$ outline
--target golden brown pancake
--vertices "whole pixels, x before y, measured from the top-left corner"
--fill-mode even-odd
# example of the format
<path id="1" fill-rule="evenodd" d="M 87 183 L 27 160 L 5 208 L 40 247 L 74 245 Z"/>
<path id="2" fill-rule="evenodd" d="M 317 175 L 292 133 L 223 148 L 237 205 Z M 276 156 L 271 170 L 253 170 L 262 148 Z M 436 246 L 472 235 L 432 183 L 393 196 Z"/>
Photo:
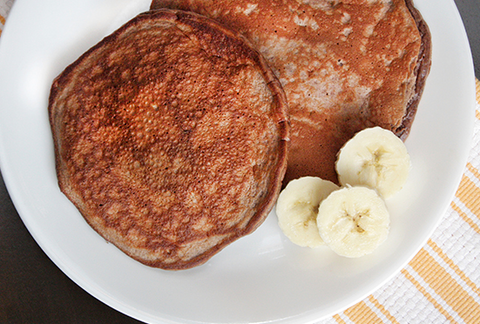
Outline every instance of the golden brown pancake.
<path id="1" fill-rule="evenodd" d="M 167 269 L 185 269 L 202 264 L 228 244 L 253 231 L 263 222 L 275 202 L 286 167 L 286 141 L 288 137 L 285 96 L 278 81 L 261 56 L 240 36 L 210 19 L 191 13 L 167 10 L 141 14 L 101 41 L 64 70 L 54 81 L 49 100 L 49 112 L 55 147 L 57 174 L 61 190 L 77 207 L 88 223 L 105 238 L 133 258 L 147 265 Z"/>
<path id="2" fill-rule="evenodd" d="M 337 178 L 334 167 L 337 152 L 352 135 L 366 127 L 379 126 L 393 131 L 404 140 L 408 136 L 430 65 L 430 36 L 427 26 L 410 0 L 195 0 L 153 0 L 151 9 L 166 7 L 193 11 L 215 19 L 225 25 L 242 33 L 264 56 L 281 82 L 287 97 L 292 132 L 287 171 L 284 182 L 306 175 L 316 176 L 336 182 Z"/>

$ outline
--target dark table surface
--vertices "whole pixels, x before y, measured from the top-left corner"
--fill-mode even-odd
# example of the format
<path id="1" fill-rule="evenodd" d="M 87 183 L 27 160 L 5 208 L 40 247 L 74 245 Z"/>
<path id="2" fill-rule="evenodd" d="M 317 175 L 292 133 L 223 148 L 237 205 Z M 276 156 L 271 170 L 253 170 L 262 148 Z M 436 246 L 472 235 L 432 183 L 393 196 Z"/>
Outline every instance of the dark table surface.
<path id="1" fill-rule="evenodd" d="M 88 294 L 63 274 L 38 246 L 23 224 L 8 194 L 0 173 L 0 323 L 141 323 L 112 309 Z M 480 79 L 480 0 L 455 0 L 463 20 L 470 41 L 475 67 L 475 76 Z"/>

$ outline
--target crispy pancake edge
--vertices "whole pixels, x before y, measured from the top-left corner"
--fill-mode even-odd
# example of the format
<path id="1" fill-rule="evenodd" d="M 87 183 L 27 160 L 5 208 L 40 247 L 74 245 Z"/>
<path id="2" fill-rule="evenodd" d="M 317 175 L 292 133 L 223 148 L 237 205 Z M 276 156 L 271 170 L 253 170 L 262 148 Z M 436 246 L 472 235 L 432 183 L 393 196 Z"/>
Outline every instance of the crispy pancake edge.
<path id="1" fill-rule="evenodd" d="M 402 121 L 402 125 L 393 132 L 404 141 L 406 140 L 410 132 L 425 86 L 427 78 L 429 74 L 431 66 L 432 46 L 431 34 L 428 26 L 418 9 L 414 5 L 413 0 L 405 0 L 406 5 L 415 21 L 421 36 L 421 45 L 417 65 L 415 69 L 416 78 L 415 87 L 415 93 L 407 105 L 406 113 Z"/>

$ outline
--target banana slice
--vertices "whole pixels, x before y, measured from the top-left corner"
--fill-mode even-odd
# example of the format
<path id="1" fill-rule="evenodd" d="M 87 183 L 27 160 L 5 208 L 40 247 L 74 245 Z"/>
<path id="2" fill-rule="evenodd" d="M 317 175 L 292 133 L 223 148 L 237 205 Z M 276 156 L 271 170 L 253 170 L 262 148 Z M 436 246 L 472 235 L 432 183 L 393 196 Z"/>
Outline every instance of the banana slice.
<path id="1" fill-rule="evenodd" d="M 376 190 L 383 198 L 388 198 L 401 189 L 406 182 L 411 166 L 410 158 L 405 145 L 400 139 L 391 132 L 380 127 L 374 127 L 363 130 L 358 133 L 343 146 L 339 153 L 336 164 L 336 168 L 340 183 L 344 185 L 348 184 L 352 186 L 360 185 L 369 187 Z"/>
<path id="2" fill-rule="evenodd" d="M 294 243 L 300 246 L 313 247 L 317 247 L 324 244 L 320 236 L 316 222 L 318 208 L 322 200 L 326 198 L 330 193 L 340 188 L 332 182 L 315 177 L 303 177 L 298 179 L 290 181 L 283 191 L 281 192 L 277 201 L 276 209 L 279 225 L 284 234 Z"/>
<path id="3" fill-rule="evenodd" d="M 317 224 L 320 235 L 327 246 L 339 255 L 352 258 L 360 257 L 372 253 L 387 238 L 389 231 L 390 218 L 389 213 L 382 198 L 372 189 L 364 187 L 352 187 L 348 186 L 331 193 L 320 205 L 317 218 Z"/>

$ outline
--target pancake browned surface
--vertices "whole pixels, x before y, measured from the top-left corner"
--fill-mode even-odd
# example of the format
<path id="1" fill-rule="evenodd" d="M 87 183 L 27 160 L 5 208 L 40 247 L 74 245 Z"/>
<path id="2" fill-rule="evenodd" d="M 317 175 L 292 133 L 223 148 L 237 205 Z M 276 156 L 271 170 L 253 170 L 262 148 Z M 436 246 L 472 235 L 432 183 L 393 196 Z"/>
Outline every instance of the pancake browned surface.
<path id="1" fill-rule="evenodd" d="M 165 10 L 141 14 L 89 50 L 57 77 L 52 86 L 49 104 L 50 119 L 54 138 L 58 178 L 61 189 L 77 207 L 90 225 L 104 237 L 132 257 L 147 265 L 168 269 L 186 269 L 203 263 L 229 243 L 255 230 L 264 220 L 274 203 L 279 191 L 286 166 L 286 140 L 288 136 L 285 98 L 279 83 L 260 55 L 239 36 L 210 19 L 191 13 Z"/>
<path id="2" fill-rule="evenodd" d="M 404 140 L 408 136 L 430 66 L 430 35 L 427 26 L 410 0 L 177 0 L 153 0 L 152 8 L 168 7 L 194 11 L 213 18 L 245 35 L 265 57 L 283 85 L 287 98 L 291 123 L 291 145 L 285 182 L 301 176 L 312 175 L 337 182 L 334 166 L 337 153 L 341 146 L 359 130 L 377 125 L 393 131 Z"/>

